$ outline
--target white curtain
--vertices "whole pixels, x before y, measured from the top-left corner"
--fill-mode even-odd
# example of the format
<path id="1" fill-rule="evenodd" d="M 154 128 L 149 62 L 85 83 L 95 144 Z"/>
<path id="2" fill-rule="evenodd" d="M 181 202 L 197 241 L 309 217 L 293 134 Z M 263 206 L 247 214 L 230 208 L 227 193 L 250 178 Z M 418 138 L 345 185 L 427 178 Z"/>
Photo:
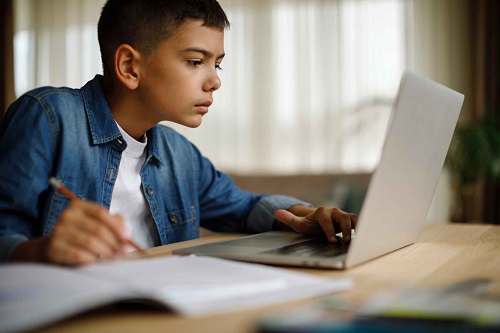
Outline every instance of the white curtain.
<path id="1" fill-rule="evenodd" d="M 97 39 L 97 22 L 100 12 L 105 0 L 14 0 L 14 27 L 15 31 L 14 42 L 15 91 L 17 96 L 32 88 L 46 85 L 79 87 L 99 73 L 103 73 Z"/>
<path id="2" fill-rule="evenodd" d="M 226 53 L 221 72 L 222 88 L 215 94 L 215 102 L 200 128 L 190 129 L 173 126 L 189 138 L 222 170 L 239 173 L 307 173 L 371 171 L 378 160 L 387 122 L 402 72 L 408 67 L 411 33 L 408 0 L 220 0 L 232 24 L 226 35 L 225 49 Z M 104 0 L 16 0 L 15 74 L 17 94 L 41 85 L 66 85 L 78 87 L 102 71 L 97 41 L 96 24 Z"/>

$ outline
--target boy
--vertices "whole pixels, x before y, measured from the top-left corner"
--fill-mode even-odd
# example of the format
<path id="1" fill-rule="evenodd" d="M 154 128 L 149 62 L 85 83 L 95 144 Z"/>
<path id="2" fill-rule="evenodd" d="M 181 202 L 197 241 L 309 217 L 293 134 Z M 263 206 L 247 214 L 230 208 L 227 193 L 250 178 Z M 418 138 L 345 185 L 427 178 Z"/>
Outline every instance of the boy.
<path id="1" fill-rule="evenodd" d="M 213 100 L 213 94 L 221 85 L 217 72 L 224 57 L 224 30 L 230 26 L 225 14 L 216 0 L 109 0 L 103 8 L 98 25 L 98 34 L 104 71 L 80 89 L 44 87 L 27 93 L 11 105 L 0 128 L 0 254 L 2 261 L 38 261 L 69 265 L 86 264 L 125 253 L 129 236 L 145 248 L 199 237 L 199 225 L 216 231 L 255 232 L 284 228 L 310 234 L 324 233 L 334 243 L 335 228 L 348 240 L 358 217 L 337 209 L 315 208 L 293 197 L 257 195 L 239 190 L 227 175 L 220 172 L 186 139 L 171 129 L 157 124 L 161 121 L 171 121 L 190 127 L 199 127 Z M 49 186 L 49 177 L 56 177 L 82 200 L 71 201 Z"/>

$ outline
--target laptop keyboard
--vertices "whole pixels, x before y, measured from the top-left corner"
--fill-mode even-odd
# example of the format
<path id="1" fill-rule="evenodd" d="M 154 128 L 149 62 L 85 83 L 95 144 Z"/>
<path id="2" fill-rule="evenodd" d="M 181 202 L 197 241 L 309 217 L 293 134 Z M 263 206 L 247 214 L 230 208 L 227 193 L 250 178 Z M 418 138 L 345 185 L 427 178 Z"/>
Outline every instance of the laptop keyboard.
<path id="1" fill-rule="evenodd" d="M 283 255 L 304 256 L 310 256 L 331 257 L 347 253 L 349 243 L 345 243 L 342 238 L 337 236 L 337 243 L 332 243 L 328 242 L 325 238 L 318 239 L 314 239 L 274 249 L 267 250 L 260 253 L 267 254 Z"/>

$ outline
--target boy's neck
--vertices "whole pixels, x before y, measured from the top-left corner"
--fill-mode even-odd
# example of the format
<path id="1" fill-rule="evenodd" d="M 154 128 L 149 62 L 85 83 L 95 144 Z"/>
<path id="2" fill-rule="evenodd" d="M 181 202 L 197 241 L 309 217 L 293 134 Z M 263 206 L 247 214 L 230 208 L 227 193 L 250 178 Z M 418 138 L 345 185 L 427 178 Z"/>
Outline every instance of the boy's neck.
<path id="1" fill-rule="evenodd" d="M 127 90 L 118 84 L 104 78 L 103 81 L 103 88 L 105 97 L 112 114 L 115 120 L 125 132 L 137 141 L 142 141 L 146 132 L 157 124 L 144 119 L 144 114 L 137 102 L 135 101 L 133 92 Z"/>

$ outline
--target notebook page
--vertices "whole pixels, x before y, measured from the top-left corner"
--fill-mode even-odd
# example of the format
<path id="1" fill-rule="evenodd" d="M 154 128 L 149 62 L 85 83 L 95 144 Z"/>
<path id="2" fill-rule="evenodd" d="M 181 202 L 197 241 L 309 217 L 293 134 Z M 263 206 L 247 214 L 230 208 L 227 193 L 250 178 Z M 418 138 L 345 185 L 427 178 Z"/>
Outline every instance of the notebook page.
<path id="1" fill-rule="evenodd" d="M 282 302 L 302 298 L 316 296 L 348 289 L 353 285 L 350 279 L 326 279 L 285 269 L 257 264 L 245 263 L 209 257 L 194 256 L 171 256 L 131 261 L 118 261 L 101 263 L 80 269 L 80 271 L 125 284 L 131 288 L 138 289 L 143 293 L 150 293 L 180 312 L 189 315 L 202 315 L 224 311 L 234 311 L 250 307 Z"/>

